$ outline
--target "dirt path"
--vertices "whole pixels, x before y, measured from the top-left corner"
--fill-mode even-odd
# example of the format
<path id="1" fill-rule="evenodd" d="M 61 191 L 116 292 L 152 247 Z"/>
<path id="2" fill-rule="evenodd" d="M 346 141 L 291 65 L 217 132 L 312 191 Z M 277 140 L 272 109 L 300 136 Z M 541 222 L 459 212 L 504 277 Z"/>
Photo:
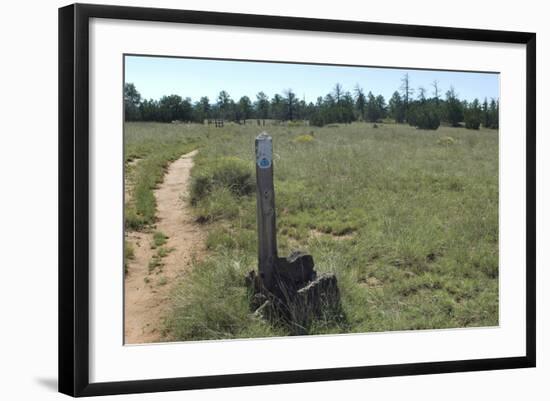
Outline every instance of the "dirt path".
<path id="1" fill-rule="evenodd" d="M 128 262 L 128 272 L 125 279 L 125 344 L 148 343 L 162 341 L 163 320 L 169 310 L 169 294 L 177 280 L 188 268 L 193 258 L 201 256 L 204 252 L 205 234 L 195 222 L 187 204 L 188 190 L 193 159 L 197 150 L 184 155 L 169 166 L 163 182 L 155 192 L 158 220 L 155 231 L 164 233 L 168 238 L 162 248 L 170 251 L 160 259 L 160 265 L 153 268 L 149 264 L 159 253 L 159 248 L 152 249 L 153 233 L 129 232 L 126 239 L 134 245 L 134 259 Z"/>

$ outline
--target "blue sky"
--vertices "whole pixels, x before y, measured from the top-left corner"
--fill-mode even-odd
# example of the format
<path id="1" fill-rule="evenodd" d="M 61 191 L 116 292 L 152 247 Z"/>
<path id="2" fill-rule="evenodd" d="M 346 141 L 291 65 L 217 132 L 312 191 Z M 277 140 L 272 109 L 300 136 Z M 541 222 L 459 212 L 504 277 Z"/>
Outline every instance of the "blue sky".
<path id="1" fill-rule="evenodd" d="M 418 87 L 425 87 L 428 95 L 432 95 L 432 83 L 435 79 L 443 93 L 452 85 L 460 98 L 468 100 L 499 97 L 499 75 L 492 73 L 458 72 L 366 67 L 353 67 L 318 65 L 250 62 L 139 56 L 125 56 L 125 82 L 133 82 L 144 99 L 158 99 L 165 95 L 176 94 L 196 101 L 203 96 L 208 96 L 212 104 L 221 90 L 226 90 L 235 101 L 246 94 L 254 102 L 257 92 L 262 91 L 270 97 L 287 89 L 291 88 L 300 99 L 305 98 L 307 102 L 312 101 L 331 92 L 337 82 L 342 84 L 345 90 L 352 91 L 357 83 L 367 92 L 371 91 L 376 95 L 381 94 L 388 100 L 394 91 L 400 88 L 402 75 L 407 72 L 412 86 L 415 90 L 414 98 L 418 93 Z"/>

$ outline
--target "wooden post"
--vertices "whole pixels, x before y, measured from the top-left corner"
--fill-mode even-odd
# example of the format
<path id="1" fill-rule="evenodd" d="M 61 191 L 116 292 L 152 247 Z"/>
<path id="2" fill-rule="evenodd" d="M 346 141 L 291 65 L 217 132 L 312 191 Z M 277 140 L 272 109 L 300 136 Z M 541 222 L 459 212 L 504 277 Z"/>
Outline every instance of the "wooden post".
<path id="1" fill-rule="evenodd" d="M 345 316 L 341 308 L 336 276 L 330 273 L 318 275 L 314 268 L 313 256 L 300 252 L 294 252 L 286 258 L 279 258 L 277 253 L 275 204 L 273 176 L 273 154 L 272 139 L 265 131 L 255 138 L 257 201 L 258 253 L 258 274 L 253 270 L 246 276 L 246 284 L 251 294 L 250 306 L 254 313 L 278 324 L 288 323 L 291 334 L 306 334 L 305 330 L 312 318 L 326 316 L 326 312 L 340 320 Z"/>
<path id="2" fill-rule="evenodd" d="M 273 287 L 273 277 L 277 255 L 275 203 L 274 194 L 273 176 L 272 139 L 266 132 L 262 132 L 255 140 L 256 164 L 257 196 L 257 214 L 258 236 L 258 267 L 260 279 L 265 287 L 270 291 Z"/>

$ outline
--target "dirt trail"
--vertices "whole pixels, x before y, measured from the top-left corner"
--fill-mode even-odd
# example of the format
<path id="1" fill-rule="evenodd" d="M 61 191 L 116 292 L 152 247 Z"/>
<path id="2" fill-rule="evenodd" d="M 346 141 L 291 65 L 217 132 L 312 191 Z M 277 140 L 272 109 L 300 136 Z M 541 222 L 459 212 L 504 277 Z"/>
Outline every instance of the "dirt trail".
<path id="1" fill-rule="evenodd" d="M 193 258 L 201 256 L 204 252 L 205 235 L 193 218 L 187 202 L 191 168 L 193 167 L 193 157 L 197 154 L 196 150 L 184 155 L 169 166 L 163 182 L 155 192 L 158 221 L 155 228 L 169 237 L 163 247 L 171 251 L 161 259 L 162 265 L 150 270 L 149 264 L 158 249 L 152 249 L 153 233 L 129 232 L 126 239 L 134 244 L 134 259 L 128 262 L 128 272 L 125 279 L 125 344 L 148 343 L 162 341 L 162 332 L 163 320 L 169 310 L 169 294 L 177 280 L 188 268 Z"/>

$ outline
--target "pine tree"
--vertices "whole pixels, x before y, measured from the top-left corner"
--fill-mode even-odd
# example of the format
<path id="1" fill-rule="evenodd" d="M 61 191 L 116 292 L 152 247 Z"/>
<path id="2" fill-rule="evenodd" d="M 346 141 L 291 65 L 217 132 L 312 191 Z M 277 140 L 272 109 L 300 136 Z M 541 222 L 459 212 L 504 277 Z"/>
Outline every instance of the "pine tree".
<path id="1" fill-rule="evenodd" d="M 284 101 L 286 108 L 286 114 L 285 114 L 283 119 L 285 120 L 289 120 L 291 121 L 295 119 L 296 108 L 297 102 L 296 96 L 292 90 L 288 89 L 284 91 L 284 95 L 285 95 Z"/>
<path id="2" fill-rule="evenodd" d="M 472 102 L 465 108 L 464 113 L 465 127 L 468 129 L 480 130 L 479 129 L 481 122 L 481 111 L 478 99 L 474 99 L 474 101 Z"/>
<path id="3" fill-rule="evenodd" d="M 269 100 L 267 96 L 264 92 L 260 91 L 256 96 L 256 101 L 254 105 L 255 112 L 256 116 L 256 118 L 263 119 L 267 119 L 269 115 Z"/>
<path id="4" fill-rule="evenodd" d="M 355 95 L 355 105 L 358 113 L 361 120 L 364 120 L 365 116 L 365 112 L 367 100 L 364 93 L 363 89 L 357 84 L 354 89 Z"/>
<path id="5" fill-rule="evenodd" d="M 133 83 L 125 83 L 124 88 L 124 116 L 126 121 L 135 121 L 141 119 L 140 111 L 139 107 L 141 102 L 141 96 Z"/>
<path id="6" fill-rule="evenodd" d="M 485 98 L 482 106 L 483 120 L 483 125 L 485 128 L 489 128 L 490 124 L 490 121 L 488 103 L 486 96 Z"/>
<path id="7" fill-rule="evenodd" d="M 389 111 L 390 117 L 394 119 L 398 123 L 403 123 L 405 119 L 405 113 L 404 104 L 399 94 L 396 90 L 392 96 L 389 102 Z"/>
<path id="8" fill-rule="evenodd" d="M 446 96 L 446 116 L 447 120 L 452 126 L 456 127 L 460 125 L 460 123 L 463 119 L 463 114 L 462 105 L 452 85 L 451 88 L 447 91 Z"/>

